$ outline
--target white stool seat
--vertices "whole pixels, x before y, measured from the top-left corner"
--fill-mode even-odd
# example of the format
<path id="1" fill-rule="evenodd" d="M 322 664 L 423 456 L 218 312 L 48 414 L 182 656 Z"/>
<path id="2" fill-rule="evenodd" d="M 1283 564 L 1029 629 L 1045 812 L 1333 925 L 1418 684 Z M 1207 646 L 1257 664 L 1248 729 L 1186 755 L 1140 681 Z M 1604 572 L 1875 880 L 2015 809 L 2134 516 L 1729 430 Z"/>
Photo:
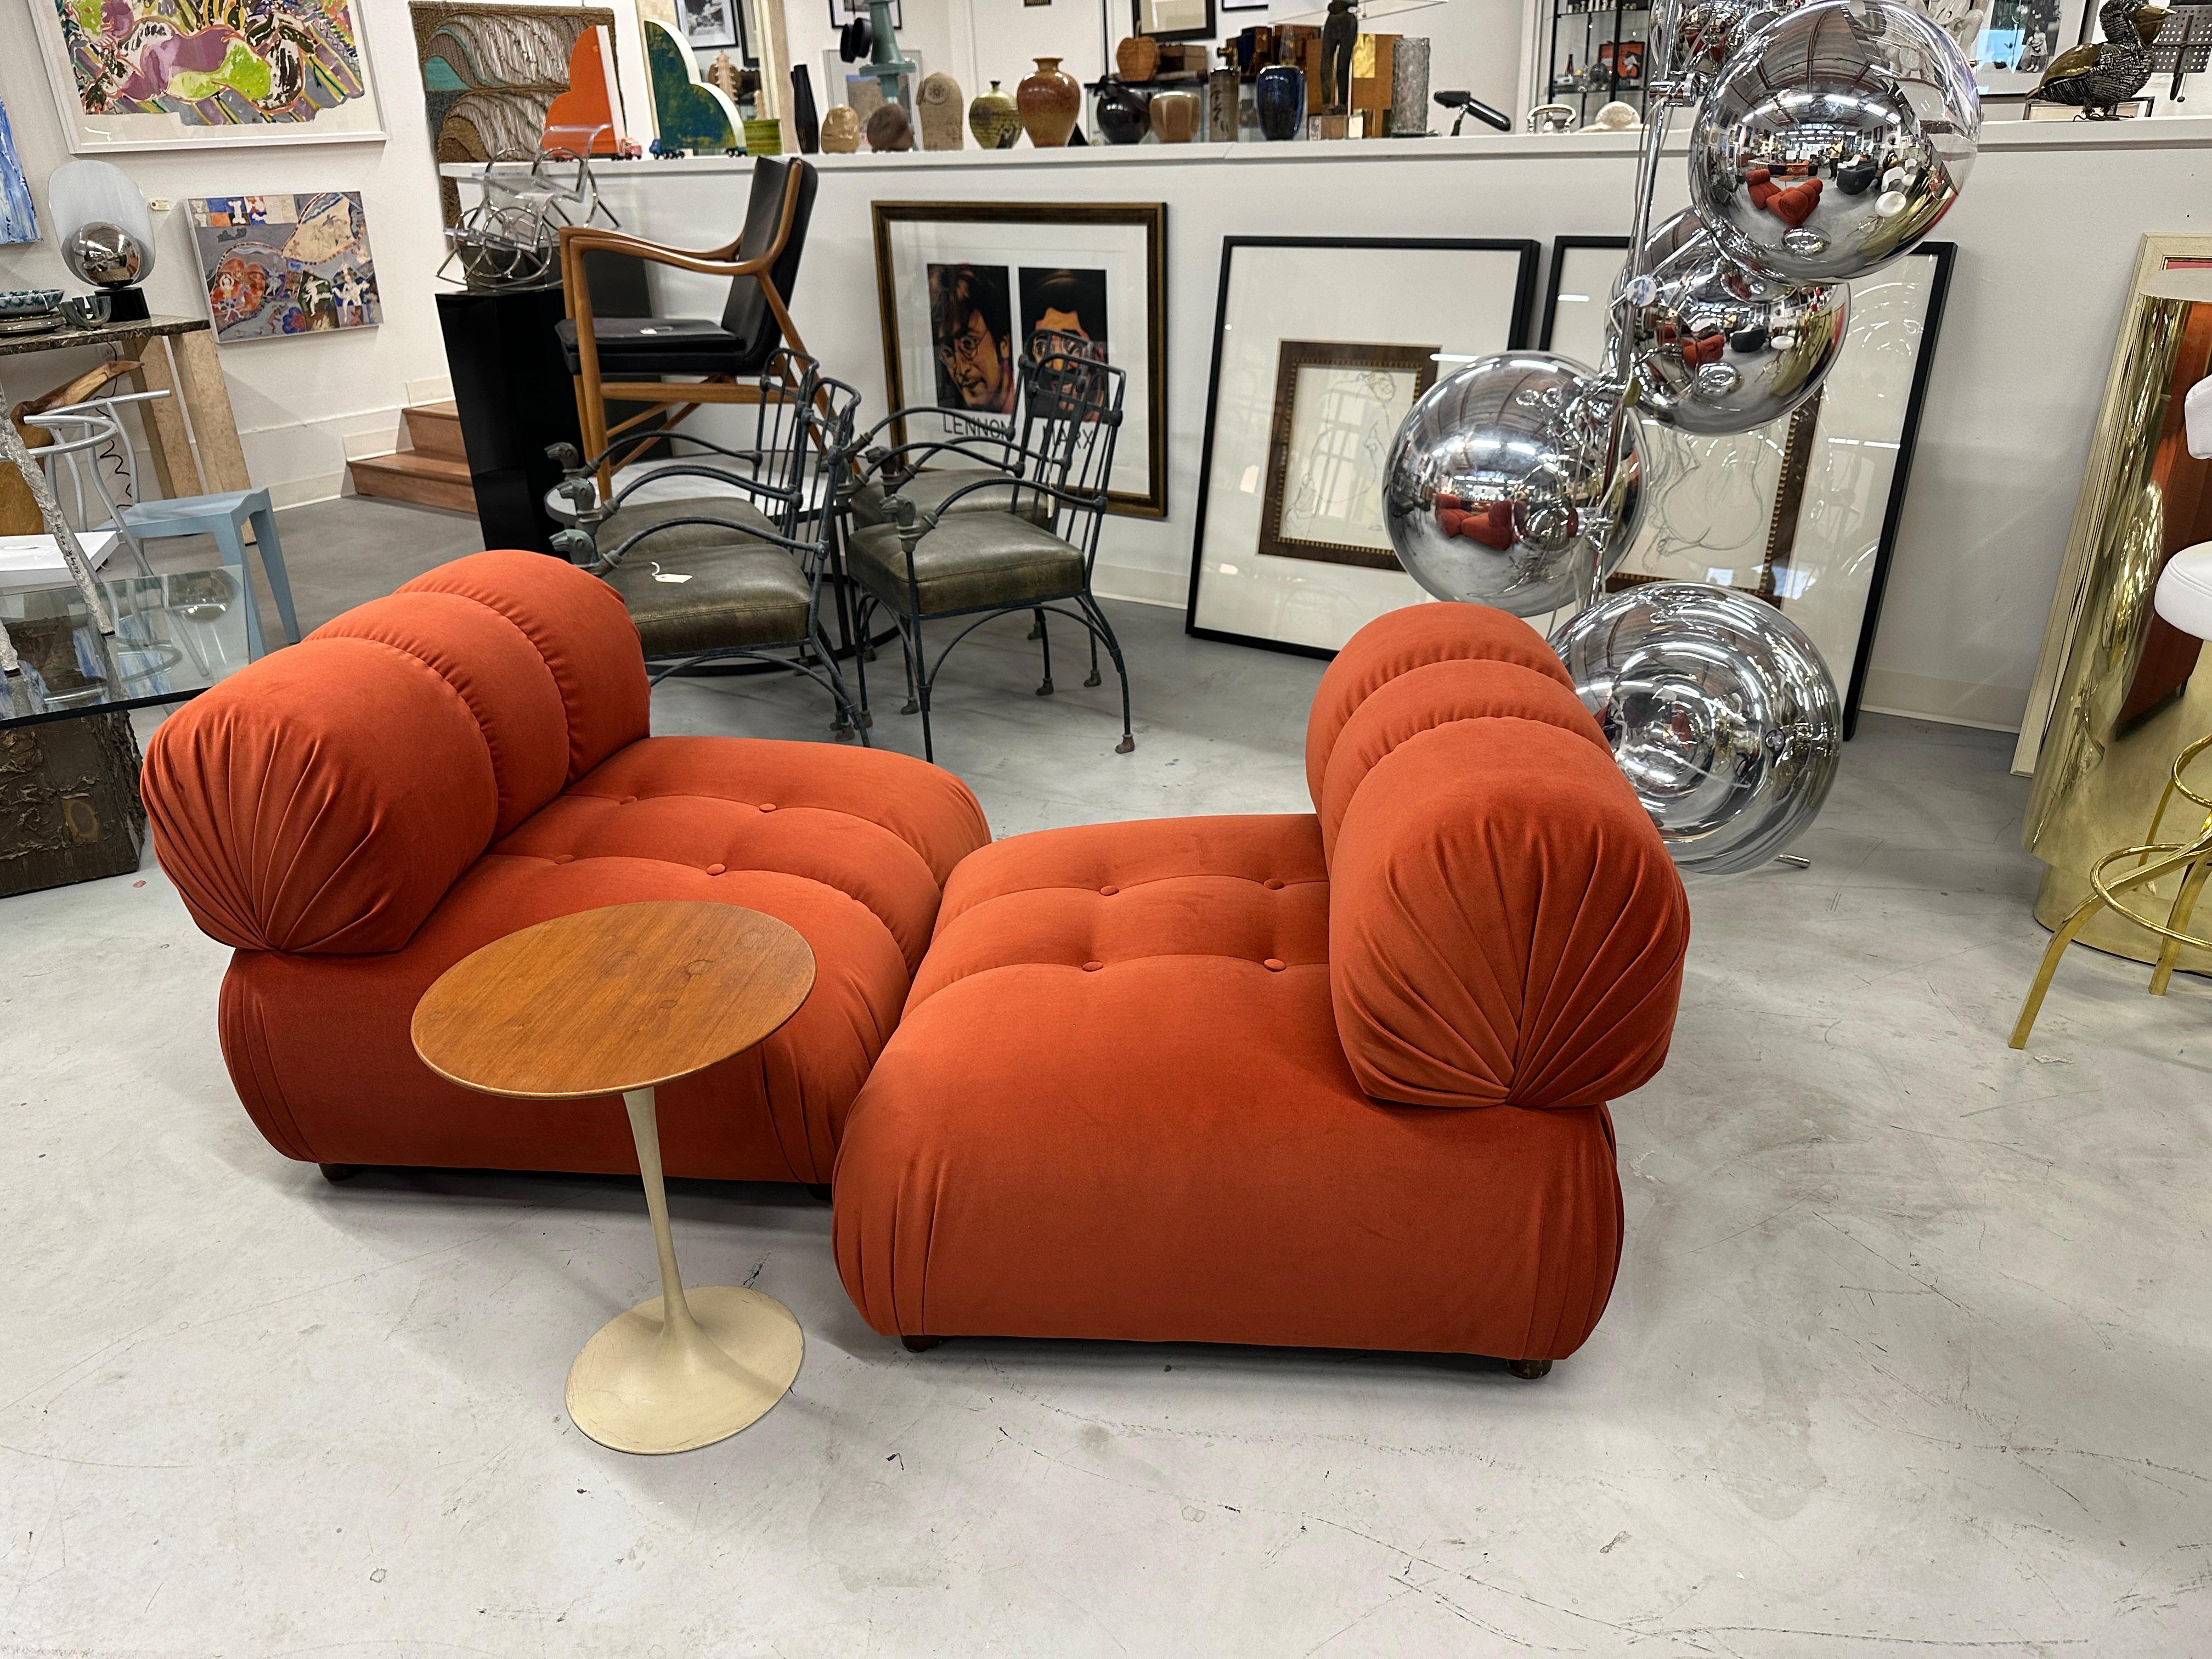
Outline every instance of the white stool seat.
<path id="1" fill-rule="evenodd" d="M 2212 542 L 2189 547 L 2174 555 L 2166 564 L 2156 589 L 2154 602 L 2157 613 L 2172 625 L 2202 640 L 2212 638 Z"/>

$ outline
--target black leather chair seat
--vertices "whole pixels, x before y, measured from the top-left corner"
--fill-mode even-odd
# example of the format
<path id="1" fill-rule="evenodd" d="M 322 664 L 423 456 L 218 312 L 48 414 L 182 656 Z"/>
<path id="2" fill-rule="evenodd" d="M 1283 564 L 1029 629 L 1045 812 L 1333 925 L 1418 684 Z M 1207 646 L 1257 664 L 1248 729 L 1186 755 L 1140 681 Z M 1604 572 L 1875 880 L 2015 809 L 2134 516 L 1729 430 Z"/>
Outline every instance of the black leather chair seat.
<path id="1" fill-rule="evenodd" d="M 672 552 L 726 548 L 745 540 L 748 532 L 768 535 L 778 533 L 775 523 L 751 500 L 734 495 L 631 503 L 619 507 L 599 526 L 595 538 L 599 549 L 610 555 L 630 536 L 676 520 L 699 517 L 725 521 L 716 525 L 684 525 L 654 534 L 624 556 L 665 559 Z"/>
<path id="2" fill-rule="evenodd" d="M 595 318 L 594 332 L 601 377 L 610 380 L 662 374 L 744 375 L 757 373 L 761 363 L 749 361 L 754 356 L 746 343 L 718 323 L 699 319 L 670 318 Z M 563 319 L 555 326 L 570 374 L 580 372 L 574 320 Z M 767 339 L 770 350 L 779 341 L 772 335 Z M 757 354 L 764 362 L 766 350 Z"/>
<path id="3" fill-rule="evenodd" d="M 914 566 L 923 616 L 1064 597 L 1081 590 L 1085 581 L 1084 558 L 1075 547 L 1030 521 L 1006 512 L 964 514 L 956 510 L 921 537 L 914 551 Z M 864 526 L 853 532 L 847 550 L 848 570 L 885 605 L 902 615 L 911 612 L 906 562 L 896 527 L 885 525 Z"/>
<path id="4" fill-rule="evenodd" d="M 895 494 L 914 503 L 921 524 L 933 524 L 947 495 L 975 483 L 1005 477 L 999 470 L 987 467 L 933 469 L 918 473 L 894 490 L 887 492 L 879 478 L 872 478 L 854 493 L 851 507 L 856 521 L 866 526 L 891 522 L 886 502 L 889 495 Z M 953 514 L 977 511 L 1008 512 L 1013 499 L 1011 487 L 980 489 L 952 503 Z M 1050 525 L 1055 505 L 1053 498 L 1033 490 L 1023 492 L 1020 502 L 1021 515 L 1040 525 Z"/>
<path id="5" fill-rule="evenodd" d="M 754 543 L 726 543 L 720 547 L 688 549 L 672 552 L 644 544 L 607 576 L 636 623 L 647 658 L 668 658 L 720 649 L 787 645 L 803 640 L 807 634 L 810 588 L 793 555 L 781 548 Z M 653 567 L 657 562 L 663 574 L 690 575 L 688 582 L 657 580 Z"/>

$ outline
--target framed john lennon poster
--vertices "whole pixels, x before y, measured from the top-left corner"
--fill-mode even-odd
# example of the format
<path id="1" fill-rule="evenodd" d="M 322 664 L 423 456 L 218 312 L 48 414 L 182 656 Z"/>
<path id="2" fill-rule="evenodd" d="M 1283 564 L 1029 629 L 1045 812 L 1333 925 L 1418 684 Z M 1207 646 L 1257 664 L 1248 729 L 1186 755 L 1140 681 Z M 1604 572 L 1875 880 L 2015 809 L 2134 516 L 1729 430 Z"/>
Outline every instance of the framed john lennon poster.
<path id="1" fill-rule="evenodd" d="M 892 428 L 893 444 L 927 441 L 949 431 L 1003 428 L 1018 419 L 1021 358 L 1040 331 L 1077 336 L 1126 376 L 1124 420 L 1108 484 L 1109 510 L 1128 517 L 1165 517 L 1165 204 L 876 202 L 872 212 L 886 389 L 891 410 L 907 412 Z"/>
<path id="2" fill-rule="evenodd" d="M 1436 381 L 1478 357 L 1525 344 L 1534 298 L 1539 245 L 1525 240 L 1225 238 L 1185 628 L 1193 635 L 1328 657 L 1373 617 L 1429 597 L 1401 567 L 1384 528 L 1382 490 L 1390 446 L 1412 404 Z"/>
<path id="3" fill-rule="evenodd" d="M 380 139 L 385 137 L 362 27 L 362 0 L 259 0 L 240 6 L 179 5 L 176 0 L 21 0 L 29 8 L 72 152 L 83 153 Z"/>

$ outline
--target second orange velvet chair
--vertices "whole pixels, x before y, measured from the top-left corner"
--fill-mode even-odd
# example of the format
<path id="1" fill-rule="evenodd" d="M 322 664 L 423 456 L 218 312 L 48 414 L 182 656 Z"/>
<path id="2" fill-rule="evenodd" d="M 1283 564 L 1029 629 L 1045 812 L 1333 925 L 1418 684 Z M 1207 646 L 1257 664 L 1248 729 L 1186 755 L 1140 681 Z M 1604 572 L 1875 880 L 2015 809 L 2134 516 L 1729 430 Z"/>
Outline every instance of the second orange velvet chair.
<path id="1" fill-rule="evenodd" d="M 1504 1358 L 1533 1376 L 1583 1342 L 1605 1307 L 1620 1255 L 1622 1212 L 1607 1102 L 1650 1079 L 1668 1052 L 1688 932 L 1685 893 L 1662 842 L 1550 649 L 1528 625 L 1493 610 L 1436 603 L 1392 613 L 1360 632 L 1324 675 L 1309 723 L 1307 766 L 1316 813 L 1137 822 L 1026 834 L 973 853 L 954 871 L 902 1020 L 848 1116 L 836 1170 L 835 1238 L 840 1273 L 866 1321 L 919 1346 L 956 1333 L 1468 1352 Z"/>

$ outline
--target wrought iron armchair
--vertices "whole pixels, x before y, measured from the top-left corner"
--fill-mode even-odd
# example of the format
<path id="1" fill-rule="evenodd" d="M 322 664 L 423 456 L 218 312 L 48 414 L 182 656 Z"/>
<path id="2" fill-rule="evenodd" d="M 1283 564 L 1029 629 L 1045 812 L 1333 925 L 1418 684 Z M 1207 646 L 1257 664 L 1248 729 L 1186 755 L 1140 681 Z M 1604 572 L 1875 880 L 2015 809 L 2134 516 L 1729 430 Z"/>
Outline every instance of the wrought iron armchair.
<path id="1" fill-rule="evenodd" d="M 1103 643 L 1121 680 L 1123 729 L 1118 753 L 1134 749 L 1126 664 L 1117 639 L 1091 589 L 1122 410 L 1125 373 L 1093 359 L 1073 337 L 1042 336 L 1041 354 L 1024 362 L 1020 437 L 1011 428 L 977 437 L 956 436 L 869 451 L 856 461 L 838 489 L 843 569 L 857 587 L 856 636 L 866 639 L 877 609 L 889 613 L 899 633 L 909 690 L 904 713 L 921 714 L 926 757 L 934 760 L 931 703 L 935 678 L 951 651 L 985 623 L 1021 611 L 1033 611 L 1045 663 L 1038 696 L 1053 694 L 1048 614 L 1078 621 L 1089 636 L 1091 665 L 1085 684 L 1099 685 L 1098 647 Z M 970 618 L 931 663 L 923 650 L 922 622 Z M 911 471 L 916 463 L 951 453 L 976 465 L 958 469 Z M 864 504 L 871 483 L 884 489 L 879 512 Z M 868 703 L 864 660 L 857 673 L 862 709 Z M 854 442 L 857 450 L 884 425 Z"/>
<path id="2" fill-rule="evenodd" d="M 866 714 L 847 687 L 825 625 L 824 597 L 842 598 L 832 582 L 836 520 L 827 507 L 850 446 L 860 393 L 846 384 L 819 375 L 812 361 L 787 351 L 763 371 L 754 444 L 738 449 L 684 434 L 709 453 L 659 464 L 599 501 L 593 479 L 609 458 L 562 456 L 568 477 L 561 489 L 578 507 L 578 526 L 555 537 L 556 549 L 615 587 L 639 629 L 653 683 L 712 661 L 748 658 L 805 675 L 830 694 L 836 714 L 831 731 L 839 741 L 867 740 Z M 691 477 L 715 483 L 724 493 L 639 500 L 640 491 Z"/>

